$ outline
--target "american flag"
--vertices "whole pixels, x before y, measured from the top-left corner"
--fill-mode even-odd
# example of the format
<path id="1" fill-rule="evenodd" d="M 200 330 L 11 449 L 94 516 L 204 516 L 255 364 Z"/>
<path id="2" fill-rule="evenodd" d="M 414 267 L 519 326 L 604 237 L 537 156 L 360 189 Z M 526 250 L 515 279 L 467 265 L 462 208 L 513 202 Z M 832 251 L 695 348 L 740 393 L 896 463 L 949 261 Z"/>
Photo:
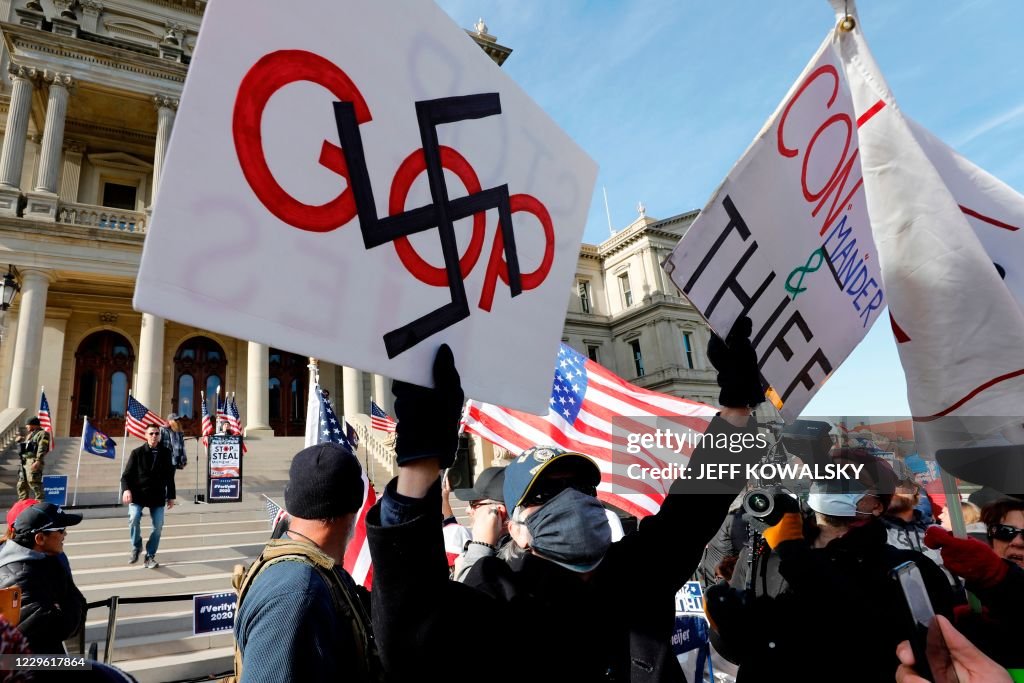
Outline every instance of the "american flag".
<path id="1" fill-rule="evenodd" d="M 40 428 L 50 434 L 52 448 L 55 444 L 53 442 L 53 433 L 52 424 L 48 402 L 44 392 L 41 392 L 41 396 L 40 405 L 38 413 L 38 418 L 40 422 Z"/>
<path id="2" fill-rule="evenodd" d="M 372 584 L 372 566 L 367 538 L 365 518 L 367 511 L 376 503 L 376 494 L 368 480 L 366 472 L 362 471 L 362 477 L 366 494 L 363 504 L 358 513 L 354 531 L 346 550 L 343 565 L 356 582 L 370 589 Z M 346 446 L 355 454 L 357 448 L 350 441 L 341 421 L 336 415 L 329 400 L 325 398 L 318 384 L 310 396 L 310 401 L 317 401 L 319 417 L 315 442 L 307 437 L 307 446 L 317 443 L 334 443 Z"/>
<path id="3" fill-rule="evenodd" d="M 167 422 L 138 401 L 133 396 L 129 395 L 126 418 L 126 431 L 130 434 L 140 439 L 145 440 L 146 436 L 146 427 L 150 424 L 155 424 L 161 426 L 167 426 Z"/>
<path id="4" fill-rule="evenodd" d="M 208 437 L 214 433 L 214 427 L 210 415 L 208 411 L 207 402 L 205 398 L 202 400 L 201 415 L 201 432 L 202 442 L 204 446 L 207 445 Z"/>
<path id="5" fill-rule="evenodd" d="M 598 490 L 599 498 L 638 517 L 652 514 L 660 508 L 671 481 L 639 479 L 627 475 L 628 465 L 635 462 L 650 466 L 664 465 L 665 451 L 641 447 L 636 455 L 627 454 L 626 433 L 654 434 L 656 416 L 658 428 L 671 430 L 676 434 L 702 434 L 717 411 L 711 406 L 634 386 L 562 343 L 557 358 L 548 414 L 539 416 L 471 400 L 466 409 L 466 429 L 516 454 L 533 445 L 552 444 L 587 455 L 595 460 L 602 472 L 602 481 Z M 693 448 L 687 448 L 682 454 L 688 456 Z M 684 465 L 677 456 L 671 461 Z"/>
<path id="6" fill-rule="evenodd" d="M 371 399 L 371 428 L 386 432 L 395 432 L 397 424 L 390 416 L 373 401 Z"/>
<path id="7" fill-rule="evenodd" d="M 264 494 L 265 502 L 265 508 L 270 524 L 270 529 L 274 530 L 280 520 L 287 515 L 286 511 L 272 499 Z"/>
<path id="8" fill-rule="evenodd" d="M 226 421 L 227 419 L 226 409 L 225 405 L 226 401 L 222 401 L 219 393 L 219 389 L 218 387 L 217 399 L 216 418 L 217 422 Z"/>
<path id="9" fill-rule="evenodd" d="M 226 407 L 224 419 L 225 419 L 232 434 L 242 434 L 241 428 L 240 415 L 233 393 L 229 401 L 226 398 Z"/>

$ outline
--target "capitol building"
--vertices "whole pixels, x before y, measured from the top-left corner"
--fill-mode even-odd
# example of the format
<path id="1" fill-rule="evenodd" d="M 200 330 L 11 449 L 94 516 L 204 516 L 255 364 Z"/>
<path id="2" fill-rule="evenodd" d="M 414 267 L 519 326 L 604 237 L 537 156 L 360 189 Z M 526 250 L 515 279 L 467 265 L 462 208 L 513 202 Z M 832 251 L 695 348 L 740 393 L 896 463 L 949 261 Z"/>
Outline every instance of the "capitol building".
<path id="1" fill-rule="evenodd" d="M 210 397 L 218 388 L 235 394 L 248 440 L 304 434 L 308 383 L 308 359 L 293 352 L 188 326 L 132 310 L 132 297 L 147 227 L 181 93 L 207 2 L 203 0 L 0 0 L 0 122 L 3 138 L 0 154 L 0 277 L 8 274 L 8 289 L 20 288 L 0 324 L 0 435 L 7 436 L 39 407 L 40 387 L 45 387 L 57 437 L 80 435 L 83 415 L 109 435 L 122 434 L 128 393 L 159 414 L 181 413 L 188 433 L 199 433 L 201 391 Z M 637 218 L 599 244 L 582 244 L 575 281 L 568 298 L 563 340 L 622 377 L 645 388 L 714 404 L 719 389 L 705 351 L 710 331 L 659 266 L 696 217 L 696 211 L 656 221 L 640 205 Z M 355 369 L 320 363 L 320 382 L 347 416 L 368 414 L 370 397 L 391 413 L 390 380 Z M 480 24 L 466 32 L 499 64 L 511 54 Z M 488 444 L 471 444 L 476 466 L 487 466 L 494 455 Z M 196 243 L 195 258 L 215 269 L 219 256 Z"/>

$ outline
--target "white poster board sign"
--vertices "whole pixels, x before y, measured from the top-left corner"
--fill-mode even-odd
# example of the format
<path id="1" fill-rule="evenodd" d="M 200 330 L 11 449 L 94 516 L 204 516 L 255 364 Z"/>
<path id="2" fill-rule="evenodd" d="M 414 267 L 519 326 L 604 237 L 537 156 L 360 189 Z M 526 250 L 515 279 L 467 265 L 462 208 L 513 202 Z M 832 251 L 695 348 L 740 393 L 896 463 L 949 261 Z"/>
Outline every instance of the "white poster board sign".
<path id="1" fill-rule="evenodd" d="M 763 376 L 772 387 L 767 394 L 786 420 L 795 419 L 830 373 L 836 369 L 863 338 L 886 305 L 877 258 L 866 209 L 858 148 L 857 128 L 870 120 L 870 110 L 857 120 L 840 62 L 827 39 L 744 156 L 740 159 L 664 265 L 671 278 L 723 338 L 739 316 L 747 315 L 754 321 L 752 339 Z"/>
<path id="2" fill-rule="evenodd" d="M 442 341 L 452 346 L 467 396 L 533 412 L 545 412 L 572 278 L 596 176 L 596 164 L 432 2 L 376 2 L 369 0 L 311 0 L 300 7 L 278 0 L 219 0 L 207 9 L 176 119 L 137 282 L 135 308 L 183 323 L 404 380 L 430 386 L 432 358 Z"/>

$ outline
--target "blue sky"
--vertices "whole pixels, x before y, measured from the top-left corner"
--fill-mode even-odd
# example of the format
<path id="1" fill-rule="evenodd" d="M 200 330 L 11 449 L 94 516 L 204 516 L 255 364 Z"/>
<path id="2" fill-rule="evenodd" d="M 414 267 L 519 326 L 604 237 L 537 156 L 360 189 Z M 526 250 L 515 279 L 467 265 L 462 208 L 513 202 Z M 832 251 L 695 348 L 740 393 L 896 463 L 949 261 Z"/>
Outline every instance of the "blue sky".
<path id="1" fill-rule="evenodd" d="M 585 233 L 585 241 L 598 243 L 609 235 L 601 188 L 607 188 L 613 226 L 618 230 L 636 218 L 636 204 L 642 200 L 650 217 L 663 218 L 702 207 L 767 119 L 833 25 L 833 12 L 827 0 L 788 0 L 784 2 L 665 0 L 438 0 L 458 24 L 469 29 L 481 16 L 500 43 L 514 50 L 503 68 L 599 163 L 600 170 Z M 1019 3 L 1003 0 L 963 0 L 930 4 L 905 0 L 863 0 L 858 4 L 861 24 L 876 59 L 903 110 L 970 159 L 1018 190 L 1024 189 L 1024 157 L 1017 143 L 1024 137 L 1024 49 L 1019 38 Z M 908 415 L 905 381 L 885 316 L 808 406 L 805 415 Z"/>

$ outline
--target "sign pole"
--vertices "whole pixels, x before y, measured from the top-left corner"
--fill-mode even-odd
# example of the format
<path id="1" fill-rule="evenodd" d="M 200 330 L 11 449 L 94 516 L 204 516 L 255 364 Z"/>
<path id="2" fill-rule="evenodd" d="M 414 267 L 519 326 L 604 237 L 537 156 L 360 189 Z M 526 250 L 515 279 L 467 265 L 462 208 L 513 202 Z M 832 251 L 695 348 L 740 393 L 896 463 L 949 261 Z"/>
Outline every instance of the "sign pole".
<path id="1" fill-rule="evenodd" d="M 127 449 L 127 440 L 128 436 L 127 423 L 127 418 L 125 422 L 124 432 L 122 444 L 121 465 L 120 469 L 122 477 L 123 475 L 125 464 L 124 454 Z M 123 492 L 119 480 L 119 486 L 116 500 L 115 501 L 115 505 L 121 504 Z M 127 394 L 131 397 L 131 391 Z"/>
<path id="2" fill-rule="evenodd" d="M 84 448 L 85 440 L 88 424 L 88 420 L 87 416 L 83 416 L 83 427 L 82 434 L 78 456 L 78 460 L 76 468 L 76 476 L 72 507 L 77 506 L 77 491 L 79 480 L 81 460 L 82 451 Z"/>

